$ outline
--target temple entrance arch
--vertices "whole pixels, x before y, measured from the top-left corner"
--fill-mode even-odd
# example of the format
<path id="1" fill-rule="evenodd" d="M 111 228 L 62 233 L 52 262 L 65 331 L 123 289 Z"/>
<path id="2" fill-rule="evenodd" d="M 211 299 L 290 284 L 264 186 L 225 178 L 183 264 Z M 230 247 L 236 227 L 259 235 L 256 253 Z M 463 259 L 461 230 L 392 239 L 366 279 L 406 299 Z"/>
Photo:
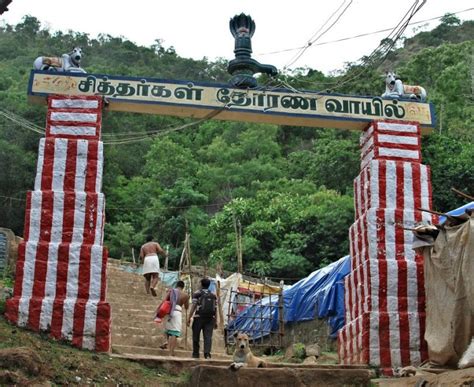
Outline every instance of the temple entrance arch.
<path id="1" fill-rule="evenodd" d="M 250 76 L 240 73 L 239 62 L 234 62 L 235 74 L 231 85 L 92 74 L 32 71 L 28 89 L 29 100 L 34 103 L 48 103 L 46 137 L 40 140 L 35 188 L 27 194 L 24 240 L 19 249 L 14 297 L 7 302 L 6 316 L 12 323 L 38 331 L 47 331 L 55 338 L 65 340 L 80 348 L 104 351 L 110 350 L 110 306 L 105 298 L 107 252 L 103 245 L 105 199 L 101 192 L 103 159 L 101 136 L 102 110 L 107 110 L 223 120 L 232 120 L 285 125 L 347 129 L 361 131 L 361 171 L 354 181 L 355 220 L 349 231 L 351 254 L 351 272 L 345 280 L 346 324 L 339 334 L 339 358 L 346 364 L 367 364 L 389 368 L 421 363 L 427 356 L 423 335 L 425 320 L 422 258 L 411 249 L 410 229 L 418 221 L 433 221 L 432 215 L 417 208 L 431 209 L 431 185 L 429 168 L 421 163 L 421 134 L 429 132 L 434 126 L 433 106 L 426 103 L 393 99 L 325 94 L 311 91 L 299 92 L 284 89 L 266 90 L 252 87 Z M 258 67 L 250 58 L 244 57 L 246 64 Z M 243 89 L 235 86 L 248 85 Z"/>

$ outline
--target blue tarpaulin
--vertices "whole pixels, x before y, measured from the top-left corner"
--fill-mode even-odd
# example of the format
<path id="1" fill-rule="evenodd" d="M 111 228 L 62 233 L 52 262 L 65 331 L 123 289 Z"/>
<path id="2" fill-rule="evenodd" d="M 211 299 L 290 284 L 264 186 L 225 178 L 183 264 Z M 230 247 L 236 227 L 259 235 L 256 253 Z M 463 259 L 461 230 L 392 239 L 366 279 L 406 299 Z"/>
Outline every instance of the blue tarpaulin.
<path id="1" fill-rule="evenodd" d="M 466 211 L 467 210 L 474 210 L 474 201 L 472 202 L 467 204 L 451 211 L 447 212 L 448 215 L 459 216 L 459 215 L 463 215 Z M 444 223 L 446 219 L 446 217 L 442 216 L 440 216 L 439 220 L 440 224 Z"/>
<path id="2" fill-rule="evenodd" d="M 346 256 L 323 268 L 316 271 L 283 291 L 284 315 L 283 322 L 299 322 L 311 320 L 318 318 L 328 318 L 328 322 L 331 328 L 331 337 L 335 337 L 338 331 L 344 324 L 344 284 L 343 279 L 350 271 L 350 257 Z M 265 336 L 278 329 L 278 296 L 264 298 L 259 302 L 242 311 L 234 320 L 229 323 L 228 330 L 230 334 L 237 331 L 244 331 L 255 339 Z"/>

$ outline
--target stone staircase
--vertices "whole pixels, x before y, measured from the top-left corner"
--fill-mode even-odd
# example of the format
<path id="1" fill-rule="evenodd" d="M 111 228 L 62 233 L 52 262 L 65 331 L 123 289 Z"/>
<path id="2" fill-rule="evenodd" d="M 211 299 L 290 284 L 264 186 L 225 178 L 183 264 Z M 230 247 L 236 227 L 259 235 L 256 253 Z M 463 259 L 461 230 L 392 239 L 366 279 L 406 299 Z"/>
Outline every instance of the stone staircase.
<path id="1" fill-rule="evenodd" d="M 112 322 L 111 326 L 112 336 L 112 353 L 125 356 L 130 355 L 164 356 L 168 357 L 168 351 L 158 348 L 165 341 L 164 334 L 164 323 L 158 324 L 153 321 L 154 312 L 166 293 L 166 287 L 159 284 L 157 288 L 158 297 L 153 297 L 145 293 L 143 276 L 122 270 L 121 265 L 110 259 L 107 270 L 107 300 L 110 304 L 112 309 Z M 175 357 L 184 358 L 191 358 L 192 346 L 192 330 L 188 327 L 186 336 L 185 314 L 183 311 L 183 338 L 178 340 L 178 347 L 175 351 Z M 212 355 L 213 359 L 228 360 L 232 358 L 225 354 L 223 331 L 215 330 L 213 336 L 213 342 Z M 203 347 L 201 338 L 201 353 Z"/>

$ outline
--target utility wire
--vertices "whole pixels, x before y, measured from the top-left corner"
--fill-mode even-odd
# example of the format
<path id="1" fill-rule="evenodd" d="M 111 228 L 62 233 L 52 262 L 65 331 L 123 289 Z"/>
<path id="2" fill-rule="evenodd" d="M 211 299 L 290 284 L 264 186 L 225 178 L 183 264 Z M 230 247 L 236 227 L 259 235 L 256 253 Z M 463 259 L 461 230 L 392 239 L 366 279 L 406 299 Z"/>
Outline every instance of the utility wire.
<path id="1" fill-rule="evenodd" d="M 421 4 L 417 5 L 421 0 L 415 0 L 415 1 L 405 14 L 403 17 L 391 31 L 391 32 L 373 52 L 360 63 L 361 68 L 357 72 L 357 69 L 351 76 L 345 77 L 334 83 L 326 83 L 332 91 L 339 88 L 345 84 L 358 78 L 364 74 L 367 70 L 366 66 L 381 65 L 386 59 L 392 48 L 394 47 L 398 40 L 403 34 L 413 16 L 417 13 L 426 2 L 428 0 L 422 0 Z M 306 79 L 302 77 L 295 77 L 296 80 L 304 81 Z M 303 91 L 299 91 L 300 94 L 309 94 Z M 317 95 L 322 93 L 309 93 L 312 95 Z M 314 84 L 312 81 L 307 84 Z"/>
<path id="2" fill-rule="evenodd" d="M 352 4 L 353 0 L 350 0 L 349 2 L 342 11 L 332 23 L 323 32 L 318 35 L 319 31 L 324 27 L 343 6 L 347 0 L 344 0 L 341 4 L 326 21 L 320 29 L 312 36 L 304 47 L 292 58 L 288 64 L 283 67 L 284 72 L 288 67 L 295 63 L 304 53 L 311 46 L 332 28 L 340 19 L 344 14 L 351 4 Z"/>
<path id="3" fill-rule="evenodd" d="M 313 46 L 321 46 L 340 42 L 355 39 L 362 37 L 373 35 L 385 32 L 392 31 L 395 27 L 359 34 L 334 40 L 317 43 L 310 45 Z M 257 53 L 258 56 L 272 55 L 282 53 L 294 51 L 303 49 L 306 46 L 302 46 L 263 53 Z M 435 20 L 441 19 L 445 15 L 440 15 L 442 16 L 434 17 L 429 19 L 425 19 L 420 21 L 408 23 L 408 25 L 415 25 L 424 23 Z M 474 10 L 474 8 L 470 8 L 457 12 L 449 13 L 454 15 Z"/>
<path id="4" fill-rule="evenodd" d="M 0 108 L 0 116 L 2 116 L 6 119 L 11 121 L 20 126 L 24 128 L 39 134 L 43 135 L 45 134 L 45 130 L 20 116 L 14 113 L 2 108 Z"/>

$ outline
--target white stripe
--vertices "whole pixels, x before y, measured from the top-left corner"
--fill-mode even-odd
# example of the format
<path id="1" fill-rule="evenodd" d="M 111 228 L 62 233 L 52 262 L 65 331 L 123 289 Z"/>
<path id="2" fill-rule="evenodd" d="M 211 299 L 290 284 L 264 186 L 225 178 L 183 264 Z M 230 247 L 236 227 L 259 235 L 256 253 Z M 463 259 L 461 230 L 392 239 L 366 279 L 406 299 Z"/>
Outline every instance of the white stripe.
<path id="1" fill-rule="evenodd" d="M 75 109 L 73 108 L 84 109 L 97 109 L 99 106 L 99 101 L 97 100 L 70 99 L 51 99 L 51 108 L 68 108 Z"/>
<path id="2" fill-rule="evenodd" d="M 50 243 L 48 251 L 48 258 L 46 279 L 45 286 L 45 298 L 43 299 L 41 312 L 40 317 L 40 330 L 50 330 L 53 308 L 53 303 L 56 293 L 57 271 L 58 259 L 58 255 L 59 243 Z"/>
<path id="3" fill-rule="evenodd" d="M 78 280 L 79 270 L 80 254 L 82 243 L 71 243 L 69 249 L 68 274 L 67 281 L 66 298 L 76 299 L 78 294 Z"/>
<path id="4" fill-rule="evenodd" d="M 50 121 L 55 121 L 78 122 L 91 122 L 96 123 L 99 116 L 95 113 L 84 113 L 62 112 L 52 112 L 50 116 Z"/>
<path id="5" fill-rule="evenodd" d="M 96 322 L 97 316 L 97 301 L 87 301 L 85 308 L 85 314 L 82 347 L 91 350 L 95 349 Z"/>
<path id="6" fill-rule="evenodd" d="M 48 259 L 46 279 L 45 288 L 45 297 L 50 297 L 54 298 L 56 294 L 56 283 L 57 273 L 58 257 L 59 243 L 50 243 L 48 251 Z"/>
<path id="7" fill-rule="evenodd" d="M 64 205 L 64 191 L 54 192 L 53 201 L 53 212 L 51 232 L 51 242 L 56 243 L 62 243 L 63 232 L 62 227 L 63 229 Z"/>
<path id="8" fill-rule="evenodd" d="M 64 300 L 63 309 L 63 321 L 61 331 L 61 336 L 65 339 L 71 341 L 73 337 L 73 329 L 74 311 L 76 300 L 76 298 L 70 298 Z"/>
<path id="9" fill-rule="evenodd" d="M 378 208 L 379 206 L 379 171 L 380 161 L 373 161 L 370 166 L 370 188 L 369 188 L 371 192 L 370 199 L 370 207 L 373 208 Z"/>
<path id="10" fill-rule="evenodd" d="M 67 153 L 67 149 L 68 141 L 64 139 L 59 139 L 59 141 L 55 141 L 55 150 L 52 175 L 52 191 L 63 191 L 64 187 L 64 180 L 66 167 Z"/>
<path id="11" fill-rule="evenodd" d="M 374 145 L 374 139 L 372 136 L 364 145 L 361 150 L 361 154 L 362 156 L 366 154 L 369 149 Z"/>
<path id="12" fill-rule="evenodd" d="M 74 212 L 74 226 L 72 238 L 71 242 L 79 244 L 83 242 L 83 237 L 85 220 L 86 204 L 86 194 L 82 192 L 76 192 Z"/>
<path id="13" fill-rule="evenodd" d="M 424 165 L 420 165 L 420 176 L 421 198 L 421 208 L 427 209 L 431 209 L 429 197 L 429 186 L 431 183 L 429 176 L 428 167 Z M 422 212 L 422 220 L 425 222 L 431 222 L 432 217 L 430 213 Z"/>
<path id="14" fill-rule="evenodd" d="M 85 181 L 87 166 L 88 145 L 88 141 L 84 140 L 78 140 L 77 143 L 77 154 L 76 165 L 75 188 L 75 192 L 83 192 L 85 189 Z"/>
<path id="15" fill-rule="evenodd" d="M 350 284 L 352 301 L 351 310 L 351 320 L 353 320 L 357 317 L 355 309 L 356 309 L 357 298 L 356 297 L 356 292 L 355 275 L 356 269 L 350 273 Z"/>
<path id="16" fill-rule="evenodd" d="M 369 354 L 370 354 L 369 359 L 369 364 L 374 365 L 380 365 L 380 353 L 379 334 L 380 330 L 379 325 L 379 318 L 380 312 L 374 312 L 369 314 L 369 349 L 370 347 Z"/>
<path id="17" fill-rule="evenodd" d="M 97 166 L 96 187 L 96 192 L 101 192 L 102 188 L 103 170 L 103 158 L 104 160 L 103 151 L 103 142 L 99 140 L 98 145 Z"/>
<path id="18" fill-rule="evenodd" d="M 66 292 L 66 298 L 63 305 L 63 321 L 61 331 L 62 337 L 72 341 L 73 324 L 74 318 L 74 308 L 78 293 L 78 283 L 79 267 L 81 243 L 71 243 L 69 249 L 69 256 Z"/>
<path id="19" fill-rule="evenodd" d="M 377 231 L 377 221 L 376 208 L 372 208 L 372 209 L 368 211 L 365 215 L 367 219 L 366 224 L 363 225 L 367 228 L 368 251 L 368 256 L 369 260 L 378 260 Z"/>
<path id="20" fill-rule="evenodd" d="M 380 309 L 379 302 L 379 273 L 378 260 L 370 260 L 367 264 L 367 272 L 370 273 L 371 292 L 372 312 L 379 312 L 379 307 Z M 378 335 L 377 338 L 378 341 Z"/>
<path id="21" fill-rule="evenodd" d="M 19 301 L 18 326 L 24 326 L 27 324 L 29 315 L 29 302 L 31 298 L 32 294 L 34 279 L 35 271 L 35 267 L 37 247 L 37 243 L 26 242 L 25 251 L 25 259 L 23 269 L 22 291 L 22 295 Z"/>
<path id="22" fill-rule="evenodd" d="M 378 138 L 379 142 L 388 143 L 398 144 L 411 145 L 419 145 L 419 137 L 405 136 L 390 135 L 384 134 L 378 134 Z M 383 146 L 390 147 L 389 145 L 385 145 Z"/>
<path id="23" fill-rule="evenodd" d="M 401 132 L 414 133 L 418 133 L 418 127 L 415 125 L 406 124 L 402 124 L 383 122 L 378 122 L 376 127 L 380 130 L 393 131 Z"/>
<path id="24" fill-rule="evenodd" d="M 381 177 L 381 179 L 385 179 L 386 183 L 386 208 L 393 209 L 397 208 L 397 186 L 398 184 L 396 170 L 396 163 L 389 159 L 386 163 L 386 175 Z"/>
<path id="25" fill-rule="evenodd" d="M 26 297 L 22 296 L 19 300 L 19 305 L 18 322 L 18 326 L 23 327 L 25 327 L 28 321 L 29 315 L 29 309 L 30 297 Z"/>
<path id="26" fill-rule="evenodd" d="M 104 210 L 105 198 L 103 194 L 98 194 L 97 216 L 95 231 L 95 235 L 94 244 L 98 245 L 102 245 L 103 229 L 103 218 Z"/>
<path id="27" fill-rule="evenodd" d="M 362 210 L 361 209 L 361 177 L 362 171 L 354 180 L 354 197 L 355 215 L 355 219 L 358 219 L 361 215 Z"/>
<path id="28" fill-rule="evenodd" d="M 361 169 L 363 169 L 374 157 L 374 151 L 373 149 L 366 155 L 365 155 L 361 162 Z"/>
<path id="29" fill-rule="evenodd" d="M 404 187 L 403 191 L 404 199 L 404 209 L 414 211 L 414 205 L 415 201 L 413 187 L 413 179 L 412 172 L 413 164 L 408 162 L 403 162 L 404 183 Z"/>
<path id="30" fill-rule="evenodd" d="M 37 167 L 35 179 L 34 190 L 41 190 L 41 185 L 43 168 L 44 162 L 45 140 L 45 138 L 41 138 L 40 141 L 38 153 Z"/>
<path id="31" fill-rule="evenodd" d="M 412 247 L 414 235 L 412 231 L 408 230 L 404 230 L 404 242 L 405 240 L 404 248 L 404 252 L 405 260 L 409 261 L 408 264 L 409 264 L 415 260 L 415 252 Z M 409 228 L 413 228 L 415 225 L 415 214 L 413 210 L 405 210 L 403 218 L 404 218 L 404 227 Z"/>
<path id="32" fill-rule="evenodd" d="M 401 365 L 400 351 L 393 351 L 400 348 L 400 328 L 399 321 L 398 304 L 397 309 L 393 314 L 388 309 L 389 324 L 389 328 L 390 348 L 392 351 L 392 365 Z M 398 298 L 398 263 L 396 260 L 392 259 L 387 256 L 387 277 L 385 280 L 387 284 L 387 294 L 393 295 L 395 299 Z M 393 244 L 392 249 L 395 254 L 395 247 Z M 387 255 L 389 253 L 387 250 Z"/>
<path id="33" fill-rule="evenodd" d="M 61 135 L 82 136 L 96 136 L 96 127 L 90 126 L 61 126 L 52 125 L 50 128 L 50 135 Z"/>
<path id="34" fill-rule="evenodd" d="M 396 237 L 394 220 L 395 218 L 395 209 L 385 209 L 384 211 L 385 215 L 384 219 L 385 227 L 385 256 L 387 260 L 396 260 L 396 242 L 395 244 Z M 389 279 L 394 281 L 396 280 L 389 277 Z"/>
<path id="35" fill-rule="evenodd" d="M 404 158 L 408 159 L 419 160 L 419 153 L 418 151 L 402 149 L 388 148 L 384 147 L 380 147 L 378 148 L 379 156 L 384 157 L 393 157 Z"/>
<path id="36" fill-rule="evenodd" d="M 351 320 L 350 310 L 349 297 L 349 278 L 350 274 L 344 278 L 344 293 L 345 313 L 345 320 L 346 324 L 350 322 Z"/>
<path id="37" fill-rule="evenodd" d="M 372 124 L 368 129 L 361 134 L 359 142 L 360 144 L 360 146 L 362 146 L 372 134 L 374 130 L 374 126 Z"/>
<path id="38" fill-rule="evenodd" d="M 100 298 L 102 278 L 103 249 L 103 246 L 99 245 L 93 245 L 91 249 L 90 264 L 90 271 L 89 294 L 89 300 L 99 300 Z"/>
<path id="39" fill-rule="evenodd" d="M 416 269 L 417 269 L 416 265 L 412 265 L 410 261 L 407 267 L 407 295 L 413 294 L 417 294 L 417 296 L 408 296 L 407 301 L 407 308 L 409 313 L 409 332 L 410 348 L 414 350 L 419 350 L 421 345 L 420 340 L 420 332 L 418 308 L 417 275 Z"/>
<path id="40" fill-rule="evenodd" d="M 40 237 L 41 225 L 41 220 L 42 198 L 42 191 L 38 191 L 31 192 L 30 215 L 29 241 L 38 241 Z"/>

